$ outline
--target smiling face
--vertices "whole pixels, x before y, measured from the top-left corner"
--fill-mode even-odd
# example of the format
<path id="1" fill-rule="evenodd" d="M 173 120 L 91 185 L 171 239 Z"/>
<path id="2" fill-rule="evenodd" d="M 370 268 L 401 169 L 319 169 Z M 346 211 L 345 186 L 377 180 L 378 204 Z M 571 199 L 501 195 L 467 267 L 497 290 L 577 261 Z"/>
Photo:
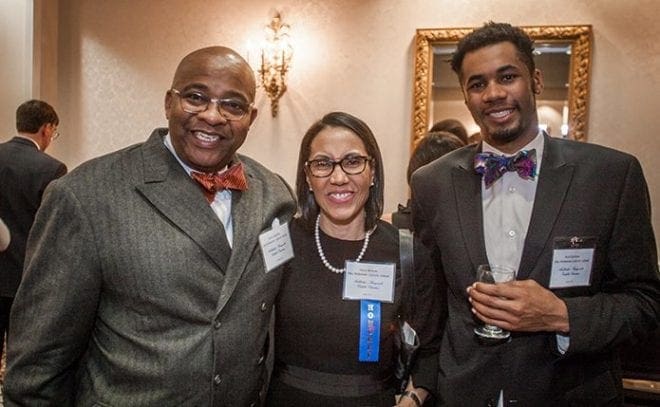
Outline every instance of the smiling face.
<path id="1" fill-rule="evenodd" d="M 354 175 L 347 175 L 338 164 L 328 177 L 321 178 L 315 177 L 307 170 L 306 179 L 309 186 L 320 209 L 321 219 L 320 223 L 323 230 L 331 235 L 358 238 L 364 237 L 365 213 L 365 205 L 369 197 L 371 184 L 374 179 L 374 170 L 370 162 L 362 173 Z M 329 159 L 337 162 L 348 156 L 369 156 L 362 140 L 350 130 L 340 127 L 326 127 L 317 134 L 311 143 L 308 160 Z"/>
<path id="2" fill-rule="evenodd" d="M 501 42 L 466 53 L 461 68 L 461 87 L 465 98 L 465 102 L 475 121 L 479 125 L 483 139 L 490 144 L 504 152 L 514 152 L 526 145 L 538 134 L 538 120 L 536 110 L 535 95 L 540 93 L 543 87 L 542 75 L 537 68 L 532 75 L 523 61 L 519 58 L 515 46 L 509 42 Z"/>
<path id="3" fill-rule="evenodd" d="M 243 119 L 229 121 L 221 115 L 215 103 L 210 103 L 207 110 L 196 114 L 188 113 L 182 109 L 180 96 L 169 90 L 166 95 L 165 102 L 166 116 L 169 122 L 169 130 L 173 146 L 180 159 L 193 169 L 204 172 L 215 172 L 225 167 L 231 160 L 238 148 L 243 144 L 250 126 L 256 117 L 257 111 L 253 107 Z M 230 49 L 222 47 L 210 47 L 193 52 L 183 59 L 176 71 L 172 86 L 182 94 L 192 91 L 203 94 L 209 98 L 234 99 L 248 104 L 253 102 L 255 91 L 254 75 L 244 60 Z"/>

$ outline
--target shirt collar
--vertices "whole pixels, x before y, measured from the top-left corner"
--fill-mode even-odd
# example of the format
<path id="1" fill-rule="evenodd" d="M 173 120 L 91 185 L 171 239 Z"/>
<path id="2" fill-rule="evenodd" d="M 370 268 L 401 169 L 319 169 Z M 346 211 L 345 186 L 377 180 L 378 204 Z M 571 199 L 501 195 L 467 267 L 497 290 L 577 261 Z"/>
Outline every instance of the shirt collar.
<path id="1" fill-rule="evenodd" d="M 179 163 L 190 176 L 191 172 L 196 171 L 183 162 L 177 154 L 172 144 L 170 135 L 168 132 L 164 138 L 164 144 L 177 160 Z M 218 171 L 220 173 L 226 171 L 228 167 L 226 165 L 222 170 Z"/>
<path id="2" fill-rule="evenodd" d="M 539 156 L 542 151 L 538 151 L 543 149 L 543 131 L 539 130 L 535 138 L 533 139 L 527 144 L 518 150 L 510 154 L 505 153 L 499 150 L 485 141 L 482 141 L 482 152 L 491 152 L 500 155 L 508 156 L 512 156 L 523 150 L 537 149 L 537 156 Z"/>
<path id="3" fill-rule="evenodd" d="M 36 146 L 37 150 L 41 151 L 41 147 L 39 145 L 36 141 L 29 137 L 23 136 L 19 134 L 16 137 L 27 140 L 31 141 L 35 146 Z"/>

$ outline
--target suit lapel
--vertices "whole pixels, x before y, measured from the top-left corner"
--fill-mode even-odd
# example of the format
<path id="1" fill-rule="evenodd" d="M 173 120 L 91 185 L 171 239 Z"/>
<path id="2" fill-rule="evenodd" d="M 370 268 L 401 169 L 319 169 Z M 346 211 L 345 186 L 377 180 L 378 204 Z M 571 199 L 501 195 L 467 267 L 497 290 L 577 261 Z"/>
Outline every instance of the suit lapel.
<path id="1" fill-rule="evenodd" d="M 474 271 L 478 265 L 488 263 L 487 259 L 484 240 L 482 202 L 481 193 L 481 176 L 474 171 L 473 164 L 473 158 L 478 149 L 474 148 L 468 150 L 460 163 L 452 169 L 452 185 L 456 199 L 456 204 L 461 231 Z"/>
<path id="2" fill-rule="evenodd" d="M 143 146 L 144 182 L 136 187 L 148 201 L 170 221 L 190 237 L 209 257 L 222 271 L 226 272 L 231 252 L 222 224 L 208 204 L 200 190 L 165 146 L 162 139 L 166 132 L 156 130 Z"/>
<path id="3" fill-rule="evenodd" d="M 262 181 L 254 175 L 250 166 L 244 161 L 244 166 L 248 183 L 248 190 L 244 192 L 232 192 L 233 245 L 233 252 L 229 262 L 221 295 L 217 309 L 221 310 L 232 295 L 245 270 L 255 250 L 260 250 L 260 248 L 255 248 L 258 244 L 258 237 L 263 227 L 262 221 L 265 216 L 263 203 L 265 198 L 262 193 L 263 189 Z M 261 256 L 260 252 L 257 256 Z"/>
<path id="4" fill-rule="evenodd" d="M 536 266 L 539 257 L 545 247 L 562 206 L 574 172 L 574 166 L 566 164 L 559 146 L 560 142 L 544 135 L 545 142 L 544 153 L 532 212 L 519 269 L 518 279 L 528 278 Z"/>

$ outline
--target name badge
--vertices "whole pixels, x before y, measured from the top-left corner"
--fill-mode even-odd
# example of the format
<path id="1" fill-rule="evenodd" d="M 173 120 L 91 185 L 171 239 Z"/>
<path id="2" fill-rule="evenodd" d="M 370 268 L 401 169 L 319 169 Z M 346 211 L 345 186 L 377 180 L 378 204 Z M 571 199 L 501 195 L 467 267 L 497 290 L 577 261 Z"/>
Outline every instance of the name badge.
<path id="1" fill-rule="evenodd" d="M 596 239 L 592 237 L 563 237 L 555 239 L 549 288 L 563 288 L 585 286 L 590 286 L 591 275 L 593 264 L 593 260 L 596 247 Z"/>
<path id="2" fill-rule="evenodd" d="M 395 272 L 396 267 L 394 263 L 367 263 L 351 261 L 347 261 L 344 276 L 343 299 L 352 300 L 372 300 L 391 303 L 394 302 Z"/>
<path id="3" fill-rule="evenodd" d="M 271 229 L 263 232 L 259 235 L 259 241 L 267 273 L 294 257 L 293 248 L 289 230 L 288 223 L 280 224 L 279 220 L 275 218 L 272 223 Z"/>

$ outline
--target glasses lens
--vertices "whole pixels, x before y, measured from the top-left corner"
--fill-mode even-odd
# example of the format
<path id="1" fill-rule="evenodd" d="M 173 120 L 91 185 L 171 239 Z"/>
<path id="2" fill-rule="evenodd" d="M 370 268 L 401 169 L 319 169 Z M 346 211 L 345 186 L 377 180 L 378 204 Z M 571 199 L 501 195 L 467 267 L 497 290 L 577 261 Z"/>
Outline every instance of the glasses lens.
<path id="1" fill-rule="evenodd" d="M 366 167 L 366 165 L 368 158 L 363 156 L 349 156 L 342 159 L 340 163 L 341 167 L 347 174 L 354 175 L 362 173 Z"/>
<path id="2" fill-rule="evenodd" d="M 313 160 L 308 162 L 308 166 L 313 176 L 320 177 L 325 177 L 331 174 L 334 168 L 334 162 L 330 160 Z"/>
<path id="3" fill-rule="evenodd" d="M 231 120 L 237 120 L 243 118 L 247 113 L 249 109 L 249 106 L 239 101 L 230 99 L 228 100 L 220 100 L 217 102 L 224 117 Z"/>
<path id="4" fill-rule="evenodd" d="M 251 106 L 239 100 L 229 99 L 212 99 L 202 93 L 196 92 L 187 92 L 183 94 L 176 90 L 172 89 L 173 92 L 179 95 L 182 109 L 189 113 L 196 114 L 201 113 L 207 110 L 210 103 L 217 103 L 220 114 L 228 120 L 241 120 L 249 111 L 250 107 Z"/>
<path id="5" fill-rule="evenodd" d="M 205 111 L 207 108 L 209 101 L 208 97 L 202 94 L 194 92 L 187 92 L 189 93 L 179 94 L 183 110 L 190 113 L 199 113 Z"/>

